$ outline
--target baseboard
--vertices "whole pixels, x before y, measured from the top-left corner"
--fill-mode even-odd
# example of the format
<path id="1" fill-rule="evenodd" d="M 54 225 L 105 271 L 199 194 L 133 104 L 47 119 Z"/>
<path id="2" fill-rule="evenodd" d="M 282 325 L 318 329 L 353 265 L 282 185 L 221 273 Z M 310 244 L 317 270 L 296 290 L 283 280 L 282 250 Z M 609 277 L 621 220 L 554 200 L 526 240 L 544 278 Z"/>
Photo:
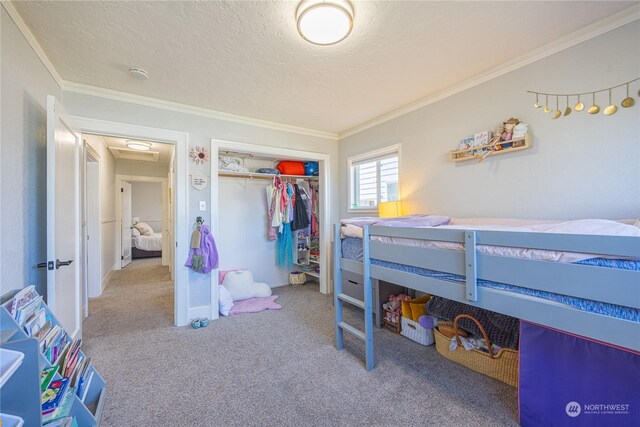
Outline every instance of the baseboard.
<path id="1" fill-rule="evenodd" d="M 116 266 L 114 265 L 110 270 L 105 276 L 102 280 L 101 285 L 101 294 L 102 294 L 113 274 Z"/>
<path id="2" fill-rule="evenodd" d="M 288 283 L 278 284 L 270 285 L 270 286 L 272 289 L 275 288 L 287 286 L 290 286 L 290 283 L 286 282 Z"/>

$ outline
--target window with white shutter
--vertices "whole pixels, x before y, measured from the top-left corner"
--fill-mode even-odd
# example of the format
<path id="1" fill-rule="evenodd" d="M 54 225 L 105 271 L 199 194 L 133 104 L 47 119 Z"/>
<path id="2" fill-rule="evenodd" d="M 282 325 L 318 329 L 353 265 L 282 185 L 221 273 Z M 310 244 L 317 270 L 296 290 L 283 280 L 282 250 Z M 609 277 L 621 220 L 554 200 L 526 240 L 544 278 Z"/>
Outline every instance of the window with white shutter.
<path id="1" fill-rule="evenodd" d="M 355 157 L 349 158 L 350 178 L 350 192 L 349 211 L 376 211 L 379 202 L 399 200 L 399 172 L 398 161 L 399 145 L 385 149 Z"/>

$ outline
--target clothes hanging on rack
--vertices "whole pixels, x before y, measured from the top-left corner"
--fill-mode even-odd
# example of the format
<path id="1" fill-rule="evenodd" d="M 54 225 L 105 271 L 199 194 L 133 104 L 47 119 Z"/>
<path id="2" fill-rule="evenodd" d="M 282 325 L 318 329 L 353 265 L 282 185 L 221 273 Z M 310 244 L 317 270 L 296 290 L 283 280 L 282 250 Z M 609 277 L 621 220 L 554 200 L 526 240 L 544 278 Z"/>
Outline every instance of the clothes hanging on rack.
<path id="1" fill-rule="evenodd" d="M 278 266 L 284 268 L 290 269 L 293 264 L 293 244 L 291 227 L 291 223 L 283 224 L 283 228 L 282 232 L 278 234 L 278 239 L 277 262 Z"/>
<path id="2" fill-rule="evenodd" d="M 274 177 L 272 184 L 271 184 L 266 187 L 266 191 L 269 215 L 268 216 L 268 236 L 269 240 L 277 240 L 277 232 L 280 232 L 282 225 L 282 211 L 280 207 L 282 195 L 282 191 L 284 187 L 283 180 L 279 177 Z"/>
<path id="3" fill-rule="evenodd" d="M 280 206 L 282 209 L 282 225 L 279 233 L 278 234 L 277 263 L 280 267 L 287 268 L 291 268 L 293 264 L 293 241 L 291 229 L 291 223 L 293 210 L 292 203 L 292 197 L 294 193 L 293 189 L 290 183 L 284 183 L 281 193 Z"/>
<path id="4" fill-rule="evenodd" d="M 294 231 L 305 228 L 309 225 L 309 216 L 307 204 L 307 194 L 300 190 L 298 184 L 294 184 L 295 192 L 294 215 L 293 220 L 291 224 L 291 229 Z"/>
<path id="5" fill-rule="evenodd" d="M 295 193 L 294 187 L 291 183 L 287 183 L 286 186 L 286 190 L 288 199 L 287 206 L 287 211 L 285 215 L 288 219 L 287 223 L 293 221 L 294 215 L 293 204 L 293 200 Z"/>
<path id="6" fill-rule="evenodd" d="M 319 223 L 318 219 L 319 207 L 319 193 L 317 184 L 310 184 L 311 192 L 311 209 L 310 207 L 311 215 L 311 233 L 313 237 L 319 237 Z"/>

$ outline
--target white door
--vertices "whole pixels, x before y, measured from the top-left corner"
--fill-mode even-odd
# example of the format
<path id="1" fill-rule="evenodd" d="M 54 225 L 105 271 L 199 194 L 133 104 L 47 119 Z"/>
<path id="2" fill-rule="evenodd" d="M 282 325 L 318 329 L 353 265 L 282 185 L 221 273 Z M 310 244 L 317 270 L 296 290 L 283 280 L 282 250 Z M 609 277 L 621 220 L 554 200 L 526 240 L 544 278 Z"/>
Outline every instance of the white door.
<path id="1" fill-rule="evenodd" d="M 121 189 L 121 265 L 122 269 L 131 262 L 132 258 L 131 248 L 132 248 L 131 239 L 132 217 L 131 188 L 131 184 L 122 180 Z"/>
<path id="2" fill-rule="evenodd" d="M 48 96 L 47 103 L 47 303 L 68 333 L 75 338 L 80 338 L 82 321 L 81 312 L 80 259 L 80 234 L 81 230 L 80 217 L 80 169 L 81 135 L 74 130 L 65 111 L 53 96 Z"/>

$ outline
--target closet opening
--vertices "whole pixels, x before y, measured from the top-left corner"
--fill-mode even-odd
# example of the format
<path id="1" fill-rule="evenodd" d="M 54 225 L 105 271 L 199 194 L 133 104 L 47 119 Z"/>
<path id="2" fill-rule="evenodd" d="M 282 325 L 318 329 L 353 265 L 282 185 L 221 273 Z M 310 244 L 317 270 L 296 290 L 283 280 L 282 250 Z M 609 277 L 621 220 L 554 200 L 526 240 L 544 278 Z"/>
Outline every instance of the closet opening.
<path id="1" fill-rule="evenodd" d="M 304 273 L 307 283 L 318 288 L 321 293 L 330 293 L 332 289 L 329 279 L 330 241 L 329 209 L 330 191 L 328 183 L 329 155 L 267 146 L 212 140 L 214 194 L 212 200 L 214 231 L 220 257 L 219 271 L 246 270 L 251 271 L 256 282 L 266 283 L 273 288 L 291 285 L 290 274 L 294 272 Z M 295 168 L 307 162 L 307 168 L 291 173 L 273 173 L 280 162 L 294 162 Z M 302 213 L 295 208 L 299 197 L 306 202 L 297 207 L 301 209 L 306 204 L 306 220 L 295 221 L 295 216 Z M 292 200 L 292 205 L 281 209 L 280 214 L 283 218 L 278 218 L 278 209 Z M 281 194 L 288 191 L 289 199 Z"/>
<path id="2" fill-rule="evenodd" d="M 85 153 L 84 208 L 85 216 L 84 280 L 87 297 L 107 296 L 114 299 L 114 303 L 126 303 L 135 294 L 144 294 L 159 301 L 152 303 L 162 313 L 156 313 L 165 320 L 174 323 L 174 267 L 175 215 L 174 211 L 175 183 L 175 144 L 113 136 L 84 133 Z M 90 314 L 89 304 L 85 304 L 85 317 Z M 115 287 L 106 290 L 107 285 Z"/>

